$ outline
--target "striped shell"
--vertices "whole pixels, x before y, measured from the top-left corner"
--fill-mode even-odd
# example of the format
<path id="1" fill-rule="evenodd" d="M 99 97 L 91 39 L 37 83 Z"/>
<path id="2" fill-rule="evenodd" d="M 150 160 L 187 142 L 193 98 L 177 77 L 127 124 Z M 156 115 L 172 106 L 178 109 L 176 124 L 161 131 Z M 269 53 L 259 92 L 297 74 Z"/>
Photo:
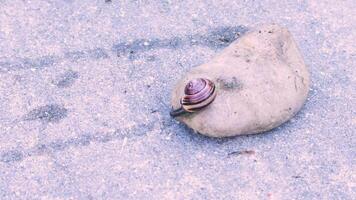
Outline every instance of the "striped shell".
<path id="1" fill-rule="evenodd" d="M 216 91 L 215 84 L 211 81 L 207 79 L 203 78 L 199 78 L 197 79 L 191 80 L 186 86 L 184 91 L 185 95 L 181 100 L 181 104 L 184 110 L 188 112 L 195 112 L 207 106 L 211 103 L 212 103 L 216 96 Z"/>

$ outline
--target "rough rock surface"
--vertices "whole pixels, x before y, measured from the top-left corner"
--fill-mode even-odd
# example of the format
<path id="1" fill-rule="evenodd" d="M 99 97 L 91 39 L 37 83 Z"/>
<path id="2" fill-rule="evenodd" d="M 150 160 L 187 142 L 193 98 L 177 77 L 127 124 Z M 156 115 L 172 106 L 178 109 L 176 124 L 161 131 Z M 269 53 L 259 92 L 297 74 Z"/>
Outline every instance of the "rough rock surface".
<path id="1" fill-rule="evenodd" d="M 201 134 L 216 137 L 222 137 L 257 133 L 267 131 L 280 125 L 295 115 L 300 109 L 306 100 L 309 89 L 309 74 L 302 57 L 290 32 L 285 28 L 275 25 L 265 25 L 257 28 L 234 42 L 208 63 L 195 67 L 181 80 L 173 91 L 172 100 L 173 107 L 176 108 L 180 106 L 180 99 L 183 95 L 186 83 L 195 78 L 208 78 L 217 84 L 218 94 L 214 102 L 206 108 L 193 114 L 183 115 L 177 118 Z"/>

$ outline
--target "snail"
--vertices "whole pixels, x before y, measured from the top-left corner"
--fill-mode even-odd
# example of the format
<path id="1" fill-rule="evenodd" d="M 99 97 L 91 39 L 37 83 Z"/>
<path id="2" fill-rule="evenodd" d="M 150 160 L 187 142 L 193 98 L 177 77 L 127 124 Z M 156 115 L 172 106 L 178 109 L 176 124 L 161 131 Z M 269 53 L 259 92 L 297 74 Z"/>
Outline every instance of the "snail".
<path id="1" fill-rule="evenodd" d="M 181 98 L 180 103 L 181 107 L 177 109 L 172 109 L 170 113 L 171 117 L 175 117 L 183 114 L 196 112 L 206 107 L 213 102 L 216 96 L 216 91 L 215 84 L 211 81 L 209 79 L 203 78 L 200 78 L 189 81 L 185 87 L 184 92 L 184 96 Z"/>

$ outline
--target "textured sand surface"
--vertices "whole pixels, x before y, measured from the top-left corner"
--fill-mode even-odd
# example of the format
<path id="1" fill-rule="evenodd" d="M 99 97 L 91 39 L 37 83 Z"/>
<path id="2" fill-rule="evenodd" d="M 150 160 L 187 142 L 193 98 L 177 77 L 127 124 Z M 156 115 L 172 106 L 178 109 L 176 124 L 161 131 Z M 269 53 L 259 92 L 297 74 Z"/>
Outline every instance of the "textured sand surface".
<path id="1" fill-rule="evenodd" d="M 229 0 L 199 0 L 177 1 L 163 0 L 93 1 L 56 0 L 50 1 L 2 0 L 0 4 L 0 199 L 351 199 L 356 196 L 355 148 L 356 144 L 355 66 L 356 46 L 355 0 L 340 1 L 322 0 L 318 1 L 268 0 L 255 1 Z M 294 119 L 280 127 L 265 134 L 224 139 L 211 139 L 198 135 L 169 117 L 169 104 L 171 91 L 178 79 L 190 69 L 209 60 L 231 42 L 238 31 L 241 35 L 249 27 L 272 21 L 287 27 L 292 33 L 311 72 L 311 89 L 307 103 Z"/>

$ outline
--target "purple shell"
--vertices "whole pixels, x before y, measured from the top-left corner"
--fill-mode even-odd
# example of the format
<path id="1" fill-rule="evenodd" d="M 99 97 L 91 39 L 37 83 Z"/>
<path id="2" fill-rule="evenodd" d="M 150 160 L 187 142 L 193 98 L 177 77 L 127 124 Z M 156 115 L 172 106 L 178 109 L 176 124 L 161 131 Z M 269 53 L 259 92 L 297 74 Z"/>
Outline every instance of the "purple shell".
<path id="1" fill-rule="evenodd" d="M 186 85 L 185 90 L 185 96 L 182 98 L 181 103 L 183 105 L 190 105 L 199 104 L 213 95 L 215 91 L 215 86 L 213 82 L 207 79 L 201 78 L 192 80 Z"/>

